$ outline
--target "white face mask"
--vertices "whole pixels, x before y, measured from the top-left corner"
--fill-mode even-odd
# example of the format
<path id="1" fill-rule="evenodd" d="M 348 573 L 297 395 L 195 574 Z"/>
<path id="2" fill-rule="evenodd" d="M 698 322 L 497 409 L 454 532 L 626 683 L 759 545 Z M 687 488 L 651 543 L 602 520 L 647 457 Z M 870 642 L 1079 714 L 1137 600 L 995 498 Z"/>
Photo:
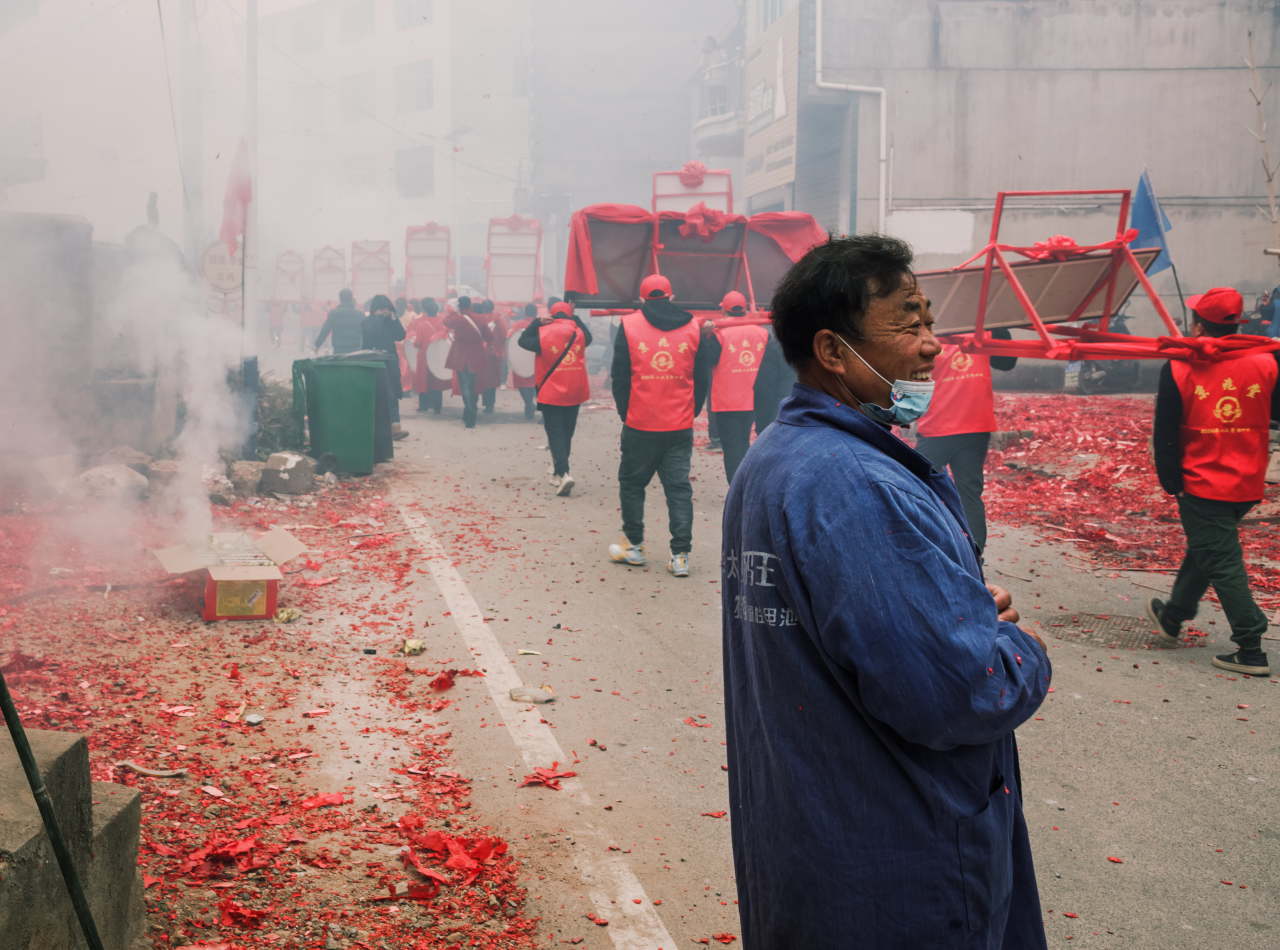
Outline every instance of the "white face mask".
<path id="1" fill-rule="evenodd" d="M 935 387 L 935 381 L 898 380 L 890 381 L 877 371 L 841 336 L 837 335 L 843 345 L 879 378 L 891 387 L 890 399 L 893 405 L 889 408 L 866 402 L 860 403 L 859 409 L 870 418 L 883 424 L 906 426 L 923 416 L 929 407 Z"/>

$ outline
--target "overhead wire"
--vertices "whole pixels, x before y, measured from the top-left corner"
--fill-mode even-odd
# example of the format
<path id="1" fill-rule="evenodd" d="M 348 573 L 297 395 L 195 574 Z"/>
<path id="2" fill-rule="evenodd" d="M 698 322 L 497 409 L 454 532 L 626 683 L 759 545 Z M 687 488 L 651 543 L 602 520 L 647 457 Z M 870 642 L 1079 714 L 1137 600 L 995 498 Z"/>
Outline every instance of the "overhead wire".
<path id="1" fill-rule="evenodd" d="M 185 167 L 184 168 L 182 144 L 177 121 L 172 77 L 168 52 L 167 36 L 163 17 L 162 0 L 156 0 L 156 7 L 158 18 L 170 113 L 179 174 L 183 197 L 184 208 L 190 208 L 191 199 Z"/>

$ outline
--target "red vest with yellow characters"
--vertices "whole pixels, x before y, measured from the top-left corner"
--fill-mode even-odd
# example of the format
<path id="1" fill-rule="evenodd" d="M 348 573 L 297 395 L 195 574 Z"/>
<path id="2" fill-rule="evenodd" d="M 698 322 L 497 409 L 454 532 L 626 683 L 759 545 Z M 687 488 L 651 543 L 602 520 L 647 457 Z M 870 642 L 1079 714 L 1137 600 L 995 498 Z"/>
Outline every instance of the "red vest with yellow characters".
<path id="1" fill-rule="evenodd" d="M 1196 497 L 1227 502 L 1250 502 L 1262 499 L 1267 462 L 1271 398 L 1277 382 L 1277 363 L 1273 353 L 1261 353 L 1213 363 L 1171 361 L 1171 371 L 1181 397 L 1183 409 L 1181 436 L 1184 491 Z"/>
<path id="2" fill-rule="evenodd" d="M 714 412 L 729 412 L 750 411 L 754 410 L 754 386 L 768 339 L 768 331 L 762 326 L 737 326 L 730 324 L 720 328 L 718 332 L 722 346 L 722 352 L 713 374 L 709 408 Z"/>
<path id="3" fill-rule="evenodd" d="M 631 365 L 631 388 L 626 421 L 626 426 L 643 431 L 667 432 L 692 428 L 694 413 L 694 369 L 700 334 L 698 323 L 694 320 L 674 330 L 664 331 L 652 325 L 640 311 L 623 316 L 622 325 L 629 350 Z"/>
<path id="4" fill-rule="evenodd" d="M 988 356 L 965 352 L 955 345 L 945 343 L 935 363 L 933 376 L 935 388 L 929 409 L 918 423 L 917 430 L 920 436 L 931 437 L 993 432 L 996 428 L 990 364 Z"/>
<path id="5" fill-rule="evenodd" d="M 590 390 L 585 358 L 586 348 L 584 335 L 574 319 L 558 318 L 540 326 L 538 332 L 540 348 L 535 361 L 535 384 L 542 383 L 536 397 L 539 403 L 554 406 L 578 406 L 588 399 Z"/>

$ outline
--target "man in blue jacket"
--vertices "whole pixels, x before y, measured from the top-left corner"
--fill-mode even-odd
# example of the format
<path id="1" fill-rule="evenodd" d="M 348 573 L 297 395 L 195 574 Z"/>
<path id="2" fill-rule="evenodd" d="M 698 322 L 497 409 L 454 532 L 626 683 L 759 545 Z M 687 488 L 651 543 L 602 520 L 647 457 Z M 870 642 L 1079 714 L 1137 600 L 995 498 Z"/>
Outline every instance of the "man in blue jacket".
<path id="1" fill-rule="evenodd" d="M 750 450 L 730 489 L 724 517 L 723 622 L 732 835 L 744 946 L 751 950 L 783 948 L 885 950 L 1036 950 L 1046 945 L 1025 820 L 1013 730 L 1036 711 L 1049 687 L 1050 665 L 1041 640 L 1019 628 L 1008 594 L 985 583 L 954 485 L 893 433 L 892 425 L 907 425 L 928 406 L 932 365 L 939 351 L 928 303 L 914 283 L 909 247 L 889 237 L 832 238 L 795 264 L 772 299 L 776 340 L 800 379 L 775 420 Z"/>

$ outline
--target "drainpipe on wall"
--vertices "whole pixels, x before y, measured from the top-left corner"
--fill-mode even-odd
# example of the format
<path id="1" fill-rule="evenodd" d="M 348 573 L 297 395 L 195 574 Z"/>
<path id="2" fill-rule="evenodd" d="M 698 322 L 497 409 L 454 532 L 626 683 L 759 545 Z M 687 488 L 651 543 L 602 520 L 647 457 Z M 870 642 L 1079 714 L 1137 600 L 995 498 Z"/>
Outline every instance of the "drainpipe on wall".
<path id="1" fill-rule="evenodd" d="M 824 79 L 823 68 L 823 44 L 825 0 L 816 0 L 815 84 L 818 88 L 867 95 L 876 95 L 879 99 L 878 185 L 877 206 L 877 229 L 881 234 L 885 231 L 887 216 L 888 145 L 887 140 L 887 92 L 885 88 L 834 82 Z M 852 183 L 842 183 L 842 187 L 853 188 L 852 203 L 856 207 L 857 193 Z"/>

